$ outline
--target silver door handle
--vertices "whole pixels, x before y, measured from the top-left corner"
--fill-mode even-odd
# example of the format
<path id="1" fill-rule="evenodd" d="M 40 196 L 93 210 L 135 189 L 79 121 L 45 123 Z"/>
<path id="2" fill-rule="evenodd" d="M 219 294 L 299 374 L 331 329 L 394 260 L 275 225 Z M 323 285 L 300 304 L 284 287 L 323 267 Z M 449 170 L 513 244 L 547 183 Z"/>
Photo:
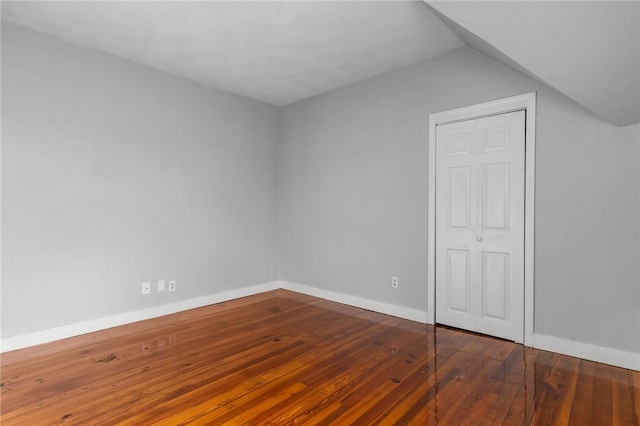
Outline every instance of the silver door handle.
<path id="1" fill-rule="evenodd" d="M 477 236 L 476 239 L 476 241 L 480 242 L 484 240 L 483 239 L 481 236 Z"/>

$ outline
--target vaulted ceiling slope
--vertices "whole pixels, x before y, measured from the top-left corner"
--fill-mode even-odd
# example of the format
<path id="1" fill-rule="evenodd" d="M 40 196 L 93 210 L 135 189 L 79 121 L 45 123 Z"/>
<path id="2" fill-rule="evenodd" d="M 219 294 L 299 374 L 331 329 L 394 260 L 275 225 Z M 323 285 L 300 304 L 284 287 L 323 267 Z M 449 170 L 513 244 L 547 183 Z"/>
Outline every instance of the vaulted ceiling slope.
<path id="1" fill-rule="evenodd" d="M 429 59 L 465 44 L 566 95 L 604 119 L 616 125 L 640 123 L 640 1 L 634 1 L 346 1 L 113 1 L 3 1 L 1 5 L 2 18 L 76 43 L 117 55 L 222 89 L 276 105 L 292 103 L 389 70 Z"/>
<path id="2" fill-rule="evenodd" d="M 277 105 L 288 104 L 396 68 L 422 61 L 463 45 L 461 40 L 419 0 L 409 2 L 367 1 L 306 1 L 302 2 L 284 1 L 251 2 L 235 1 L 173 1 L 165 2 L 143 1 L 2 1 L 2 14 L 4 19 L 80 44 L 127 58 L 225 90 Z"/>
<path id="3" fill-rule="evenodd" d="M 428 5 L 448 24 L 465 43 L 500 62 L 517 70 L 566 95 L 604 119 L 618 126 L 640 123 L 640 1 L 528 1 L 520 2 L 426 1 Z"/>

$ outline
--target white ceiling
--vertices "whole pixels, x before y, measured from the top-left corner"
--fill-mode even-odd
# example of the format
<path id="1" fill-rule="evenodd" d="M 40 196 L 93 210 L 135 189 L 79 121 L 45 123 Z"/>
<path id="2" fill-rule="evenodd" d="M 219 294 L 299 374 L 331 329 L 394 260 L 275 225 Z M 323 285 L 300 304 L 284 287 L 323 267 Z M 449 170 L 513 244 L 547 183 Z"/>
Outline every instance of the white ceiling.
<path id="1" fill-rule="evenodd" d="M 608 121 L 617 125 L 640 123 L 640 2 L 634 1 L 351 1 L 86 1 L 2 1 L 2 18 L 74 42 L 111 53 L 216 87 L 276 105 L 283 105 L 313 96 L 386 71 L 428 59 L 466 44 L 534 79 L 566 95 Z"/>
<path id="2" fill-rule="evenodd" d="M 640 122 L 640 1 L 539 1 L 517 2 L 488 1 L 478 2 L 456 1 L 427 1 L 428 5 L 453 22 L 452 28 L 466 43 L 499 61 L 559 91 L 611 123 L 621 126 Z"/>
<path id="3" fill-rule="evenodd" d="M 67 2 L 50 1 L 34 2 L 2 1 L 2 18 L 67 40 L 124 57 L 225 90 L 277 105 L 283 105 L 319 94 L 367 77 L 427 59 L 463 45 L 462 41 L 420 1 L 344 1 L 270 2 L 194 1 L 152 2 L 143 1 Z"/>

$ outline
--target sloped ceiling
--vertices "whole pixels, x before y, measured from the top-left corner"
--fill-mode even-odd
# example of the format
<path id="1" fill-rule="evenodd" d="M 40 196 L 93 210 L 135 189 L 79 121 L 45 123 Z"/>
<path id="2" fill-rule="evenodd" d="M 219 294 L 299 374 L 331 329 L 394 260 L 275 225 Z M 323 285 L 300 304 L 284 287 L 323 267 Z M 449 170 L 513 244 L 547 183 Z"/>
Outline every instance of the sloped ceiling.
<path id="1" fill-rule="evenodd" d="M 225 90 L 277 105 L 288 104 L 393 69 L 428 59 L 463 45 L 462 41 L 420 1 L 396 2 L 265 1 L 261 2 L 227 1 L 173 1 L 165 2 L 143 1 L 2 1 L 2 19 L 29 27 L 80 44 L 127 58 Z"/>
<path id="2" fill-rule="evenodd" d="M 392 69 L 429 59 L 465 44 L 566 95 L 604 119 L 617 125 L 640 123 L 640 1 L 323 1 L 73 1 L 2 1 L 1 5 L 2 18 L 76 43 L 117 55 L 222 89 L 277 105 L 295 102 Z"/>
<path id="3" fill-rule="evenodd" d="M 640 1 L 543 1 L 517 2 L 427 1 L 428 6 L 442 17 L 465 43 L 500 62 L 521 72 L 566 95 L 604 119 L 618 126 L 640 123 Z"/>

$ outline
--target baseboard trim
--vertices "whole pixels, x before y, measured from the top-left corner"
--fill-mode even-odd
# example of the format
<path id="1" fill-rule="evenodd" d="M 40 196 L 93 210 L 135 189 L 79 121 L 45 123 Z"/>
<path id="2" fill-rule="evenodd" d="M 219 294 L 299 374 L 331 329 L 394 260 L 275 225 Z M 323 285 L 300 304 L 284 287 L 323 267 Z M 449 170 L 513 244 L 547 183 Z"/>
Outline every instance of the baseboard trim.
<path id="1" fill-rule="evenodd" d="M 640 354 L 578 342 L 546 335 L 533 334 L 533 347 L 537 349 L 545 350 L 597 362 L 633 370 L 640 371 Z"/>
<path id="2" fill-rule="evenodd" d="M 280 282 L 276 281 L 223 292 L 144 309 L 81 322 L 68 325 L 0 339 L 0 353 L 37 345 L 106 329 L 188 310 L 253 295 L 280 288 Z"/>
<path id="3" fill-rule="evenodd" d="M 332 301 L 397 317 L 423 323 L 427 323 L 427 315 L 426 311 L 422 311 L 411 308 L 389 304 L 373 300 L 317 288 L 309 286 L 285 281 L 280 282 L 282 289 L 288 290 Z"/>
<path id="4" fill-rule="evenodd" d="M 275 281 L 158 306 L 78 323 L 0 339 L 0 353 L 37 345 L 158 317 L 240 298 L 278 289 L 284 289 L 344 304 L 422 323 L 428 323 L 427 312 L 355 296 L 286 281 Z M 549 351 L 633 370 L 640 371 L 640 354 L 603 347 L 540 334 L 534 334 L 532 344 L 534 348 Z"/>

